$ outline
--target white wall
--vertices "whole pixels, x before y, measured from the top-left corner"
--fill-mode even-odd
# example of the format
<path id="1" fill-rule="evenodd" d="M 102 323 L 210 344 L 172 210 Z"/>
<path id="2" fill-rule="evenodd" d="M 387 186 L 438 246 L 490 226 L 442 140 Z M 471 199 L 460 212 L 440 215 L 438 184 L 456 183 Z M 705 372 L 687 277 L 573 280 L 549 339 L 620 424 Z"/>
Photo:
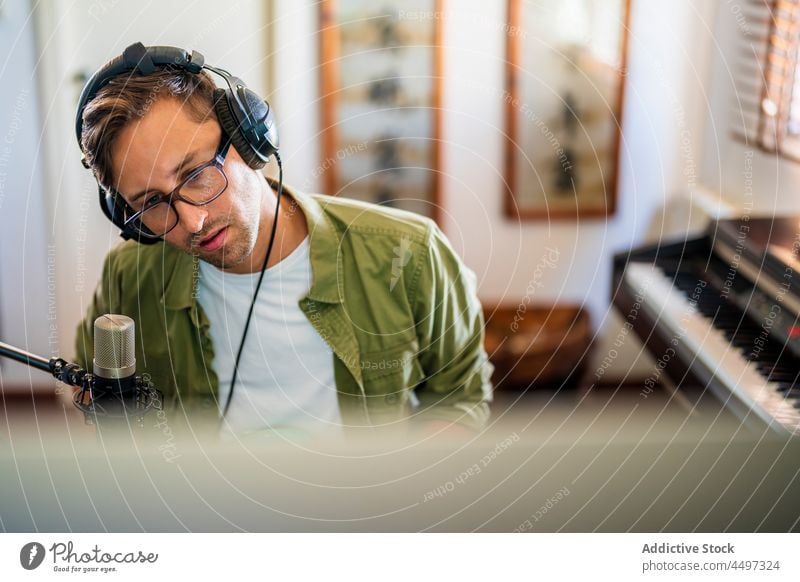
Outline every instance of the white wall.
<path id="1" fill-rule="evenodd" d="M 445 28 L 444 133 L 444 185 L 445 227 L 456 243 L 463 238 L 469 264 L 485 274 L 482 292 L 487 299 L 520 298 L 530 277 L 523 267 L 525 249 L 541 249 L 548 240 L 565 248 L 581 241 L 586 248 L 566 268 L 584 272 L 573 274 L 583 286 L 587 281 L 583 267 L 597 265 L 596 257 L 612 248 L 623 249 L 629 240 L 640 240 L 668 192 L 681 191 L 689 181 L 683 174 L 678 130 L 688 126 L 692 139 L 703 130 L 703 86 L 709 73 L 703 56 L 711 39 L 702 31 L 715 6 L 706 2 L 698 13 L 690 0 L 673 3 L 665 15 L 656 4 L 634 0 L 634 15 L 623 154 L 627 157 L 621 178 L 620 212 L 610 221 L 512 223 L 502 214 L 503 108 L 505 48 L 502 30 L 505 20 L 505 1 L 489 3 L 472 0 L 447 3 Z M 289 180 L 320 186 L 308 177 L 319 161 L 317 3 L 276 0 L 275 83 L 272 100 L 281 121 L 282 142 Z M 579 300 L 585 296 L 585 288 L 559 284 L 551 284 L 544 299 L 563 298 Z M 509 248 L 520 255 L 520 264 L 507 260 Z M 589 302 L 602 312 L 602 299 Z M 470 232 L 470 237 L 461 237 L 460 232 Z"/>
<path id="2" fill-rule="evenodd" d="M 320 163 L 320 129 L 318 11 L 316 2 L 289 0 L 273 0 L 274 6 L 270 29 L 273 35 L 272 42 L 274 49 L 273 86 L 270 92 L 270 99 L 280 123 L 281 154 L 284 163 L 285 179 L 296 187 L 308 191 L 319 191 L 321 186 L 319 177 L 320 171 L 314 171 Z"/>
<path id="3" fill-rule="evenodd" d="M 39 92 L 32 71 L 35 65 L 34 34 L 29 18 L 28 5 L 25 0 L 6 0 L 0 9 L 0 137 L 0 340 L 43 356 L 49 357 L 57 351 L 57 335 L 50 335 L 49 325 L 55 321 L 55 298 L 54 249 L 48 246 L 40 153 L 40 123 L 38 106 Z M 0 363 L 0 388 L 19 387 L 48 380 L 45 374 L 3 359 Z"/>

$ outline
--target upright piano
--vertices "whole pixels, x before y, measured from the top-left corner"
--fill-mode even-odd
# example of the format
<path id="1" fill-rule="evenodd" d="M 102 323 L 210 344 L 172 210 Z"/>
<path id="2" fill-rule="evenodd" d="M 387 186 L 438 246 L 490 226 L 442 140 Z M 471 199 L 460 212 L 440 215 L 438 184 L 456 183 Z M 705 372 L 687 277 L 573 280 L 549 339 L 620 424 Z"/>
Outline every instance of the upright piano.
<path id="1" fill-rule="evenodd" d="M 751 430 L 800 436 L 800 249 L 800 218 L 744 218 L 712 222 L 701 237 L 648 246 L 614 256 L 613 302 L 627 324 L 642 340 L 655 359 L 658 373 L 663 373 L 678 387 L 693 385 L 712 393 Z"/>

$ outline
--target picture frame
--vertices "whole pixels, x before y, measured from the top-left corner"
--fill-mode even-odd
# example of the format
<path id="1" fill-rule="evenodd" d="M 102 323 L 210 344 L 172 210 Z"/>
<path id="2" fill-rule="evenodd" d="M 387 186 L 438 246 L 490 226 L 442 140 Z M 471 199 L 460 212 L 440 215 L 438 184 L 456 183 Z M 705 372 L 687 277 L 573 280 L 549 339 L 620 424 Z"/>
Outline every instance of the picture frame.
<path id="1" fill-rule="evenodd" d="M 318 170 L 325 192 L 412 211 L 439 221 L 441 107 L 441 35 L 444 0 L 389 0 L 379 3 L 362 0 L 320 0 L 320 43 L 321 127 L 322 161 Z"/>
<path id="2" fill-rule="evenodd" d="M 617 204 L 617 181 L 630 9 L 630 0 L 508 0 L 506 35 L 506 87 L 504 93 L 506 143 L 505 152 L 505 211 L 508 219 L 527 220 L 603 218 L 614 214 Z"/>

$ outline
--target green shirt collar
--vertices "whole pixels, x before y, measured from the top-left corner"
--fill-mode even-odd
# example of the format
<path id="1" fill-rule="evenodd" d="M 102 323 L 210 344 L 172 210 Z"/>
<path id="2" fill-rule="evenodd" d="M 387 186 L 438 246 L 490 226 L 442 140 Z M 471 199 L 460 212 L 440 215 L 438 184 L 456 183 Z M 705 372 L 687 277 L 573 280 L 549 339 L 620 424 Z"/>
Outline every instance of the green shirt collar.
<path id="1" fill-rule="evenodd" d="M 312 284 L 306 298 L 320 302 L 336 304 L 343 302 L 342 256 L 340 250 L 341 236 L 329 217 L 325 214 L 319 200 L 312 196 L 299 192 L 284 184 L 282 205 L 296 203 L 303 212 L 307 222 L 310 240 L 310 257 L 312 269 Z M 163 305 L 169 309 L 188 309 L 194 305 L 199 268 L 198 259 L 184 252 L 165 244 L 163 266 L 168 272 L 162 298 Z M 266 179 L 275 190 L 278 184 L 271 178 Z"/>

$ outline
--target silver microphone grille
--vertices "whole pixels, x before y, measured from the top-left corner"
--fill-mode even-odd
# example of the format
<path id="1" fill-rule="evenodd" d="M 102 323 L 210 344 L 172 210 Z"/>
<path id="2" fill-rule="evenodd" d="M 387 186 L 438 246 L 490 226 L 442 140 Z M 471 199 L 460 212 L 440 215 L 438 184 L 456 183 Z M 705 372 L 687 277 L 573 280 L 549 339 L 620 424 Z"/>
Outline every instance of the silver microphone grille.
<path id="1" fill-rule="evenodd" d="M 135 374 L 135 325 L 132 319 L 124 315 L 106 314 L 97 318 L 94 323 L 94 374 L 103 378 L 114 379 L 129 377 Z"/>

